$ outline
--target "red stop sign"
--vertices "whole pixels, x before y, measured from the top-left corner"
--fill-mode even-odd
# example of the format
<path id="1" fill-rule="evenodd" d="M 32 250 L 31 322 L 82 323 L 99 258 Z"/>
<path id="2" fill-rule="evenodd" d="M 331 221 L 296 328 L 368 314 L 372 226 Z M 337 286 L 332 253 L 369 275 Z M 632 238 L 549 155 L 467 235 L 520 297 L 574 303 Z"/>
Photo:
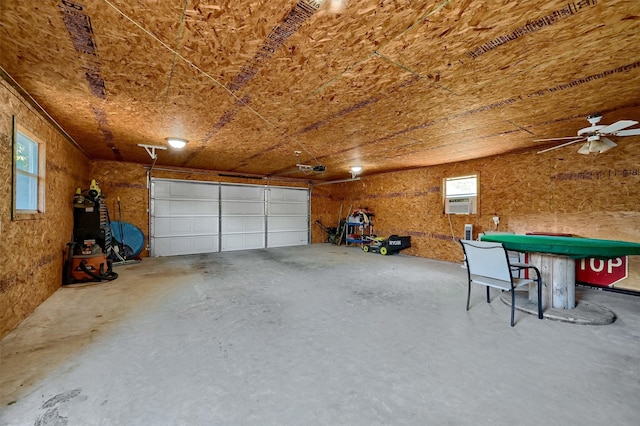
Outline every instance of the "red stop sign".
<path id="1" fill-rule="evenodd" d="M 604 260 L 593 258 L 588 258 L 576 260 L 576 281 L 599 286 L 608 287 L 624 279 L 628 276 L 628 267 L 627 256 Z"/>

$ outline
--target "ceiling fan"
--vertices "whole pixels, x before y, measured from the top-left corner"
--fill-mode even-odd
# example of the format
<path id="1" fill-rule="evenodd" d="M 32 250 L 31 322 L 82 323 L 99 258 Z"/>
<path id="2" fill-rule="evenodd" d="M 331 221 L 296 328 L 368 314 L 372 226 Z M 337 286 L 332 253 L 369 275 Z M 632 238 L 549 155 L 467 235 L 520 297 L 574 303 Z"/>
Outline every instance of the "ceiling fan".
<path id="1" fill-rule="evenodd" d="M 603 114 L 597 113 L 586 117 L 591 126 L 581 129 L 577 132 L 577 136 L 533 140 L 536 142 L 567 140 L 570 141 L 559 145 L 539 151 L 538 154 L 546 152 L 576 143 L 581 142 L 585 142 L 577 152 L 581 154 L 598 153 L 602 153 L 618 145 L 606 136 L 629 136 L 640 135 L 640 128 L 623 130 L 628 127 L 638 124 L 638 121 L 630 120 L 621 120 L 609 125 L 598 125 Z"/>

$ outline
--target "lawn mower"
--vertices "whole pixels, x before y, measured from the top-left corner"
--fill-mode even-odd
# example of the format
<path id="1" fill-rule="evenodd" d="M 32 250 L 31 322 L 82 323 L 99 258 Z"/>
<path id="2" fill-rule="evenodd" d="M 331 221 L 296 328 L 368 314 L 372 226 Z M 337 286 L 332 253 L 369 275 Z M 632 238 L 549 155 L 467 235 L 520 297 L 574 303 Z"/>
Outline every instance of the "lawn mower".
<path id="1" fill-rule="evenodd" d="M 411 247 L 410 236 L 404 236 L 392 235 L 388 238 L 378 237 L 367 237 L 368 241 L 363 246 L 363 251 L 367 252 L 378 253 L 382 255 L 393 254 L 397 253 L 406 248 Z"/>

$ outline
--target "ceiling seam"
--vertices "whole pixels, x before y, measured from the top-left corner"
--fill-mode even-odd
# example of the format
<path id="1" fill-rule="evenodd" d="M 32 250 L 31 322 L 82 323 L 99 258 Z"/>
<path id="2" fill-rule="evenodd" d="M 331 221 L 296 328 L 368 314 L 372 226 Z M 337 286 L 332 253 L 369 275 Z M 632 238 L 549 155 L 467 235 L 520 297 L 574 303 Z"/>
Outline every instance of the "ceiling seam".
<path id="1" fill-rule="evenodd" d="M 374 55 L 379 57 L 384 60 L 410 73 L 419 77 L 423 76 L 419 73 L 398 62 L 395 61 L 383 54 L 376 50 L 376 51 L 373 52 Z"/>
<path id="2" fill-rule="evenodd" d="M 166 49 L 173 53 L 178 58 L 204 75 L 228 93 L 239 102 L 245 104 L 245 101 L 219 81 L 201 68 L 183 56 L 176 50 L 161 40 L 150 31 L 145 28 L 123 12 L 108 0 L 102 0 L 118 13 L 160 44 Z M 265 117 L 248 104 L 244 106 L 249 109 L 253 114 L 264 122 L 270 127 L 278 132 L 282 137 L 290 139 L 295 142 L 306 152 L 313 157 L 316 162 L 318 162 L 317 158 L 298 140 L 288 135 Z"/>
<path id="3" fill-rule="evenodd" d="M 180 54 L 177 50 L 173 48 L 163 41 L 161 40 L 150 31 L 145 28 L 127 15 L 119 9 L 108 0 L 102 0 L 106 3 L 117 12 L 141 30 L 179 58 L 192 67 L 206 76 L 223 89 L 238 100 L 241 100 L 224 85 L 212 76 L 203 70 L 195 64 Z"/>
<path id="4" fill-rule="evenodd" d="M 182 37 L 184 29 L 186 12 L 187 8 L 188 0 L 185 0 L 184 3 L 178 33 L 175 40 L 176 50 L 177 52 L 178 45 Z M 165 97 L 163 105 L 163 110 L 165 110 L 168 99 L 172 80 L 178 57 L 174 54 L 173 60 L 165 94 Z"/>
<path id="5" fill-rule="evenodd" d="M 307 97 L 300 102 L 296 106 L 307 101 L 311 97 L 315 96 L 318 92 L 322 91 L 329 86 L 335 81 L 339 79 L 348 71 L 358 65 L 359 65 L 374 56 L 385 58 L 378 52 L 381 50 L 392 41 L 396 39 L 411 30 L 420 23 L 430 16 L 438 12 L 443 8 L 450 3 L 451 0 L 445 0 L 431 11 L 421 17 L 401 32 L 391 38 L 377 49 L 369 53 L 362 59 L 350 65 L 343 71 L 332 78 L 325 83 L 321 85 L 316 89 Z M 400 64 L 390 61 L 389 62 L 413 74 L 420 75 L 409 70 Z M 295 109 L 294 107 L 289 110 Z"/>

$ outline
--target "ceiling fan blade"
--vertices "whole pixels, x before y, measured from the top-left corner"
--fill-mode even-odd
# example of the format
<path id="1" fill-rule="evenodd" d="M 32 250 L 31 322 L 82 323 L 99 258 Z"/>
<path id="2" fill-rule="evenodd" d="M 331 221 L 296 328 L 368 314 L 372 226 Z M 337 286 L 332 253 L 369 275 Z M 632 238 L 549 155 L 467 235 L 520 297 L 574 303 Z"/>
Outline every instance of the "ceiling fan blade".
<path id="1" fill-rule="evenodd" d="M 554 141 L 561 140 L 572 140 L 577 138 L 576 136 L 572 136 L 570 137 L 561 137 L 555 138 L 539 139 L 533 141 L 535 142 Z"/>
<path id="2" fill-rule="evenodd" d="M 584 138 L 579 138 L 568 142 L 549 148 L 536 152 L 539 154 L 543 153 L 560 148 L 566 146 L 579 142 L 583 141 L 586 139 Z"/>
<path id="3" fill-rule="evenodd" d="M 633 125 L 638 124 L 638 122 L 633 120 L 621 120 L 610 125 L 606 126 L 599 131 L 600 134 L 611 134 L 616 132 L 627 127 L 629 127 Z"/>
<path id="4" fill-rule="evenodd" d="M 601 133 L 602 129 L 603 129 L 608 126 L 600 125 L 595 125 L 588 127 L 578 130 L 577 134 L 580 136 L 592 134 L 597 133 Z"/>
<path id="5" fill-rule="evenodd" d="M 621 130 L 617 132 L 615 132 L 615 136 L 631 136 L 640 135 L 640 128 L 636 129 Z"/>

